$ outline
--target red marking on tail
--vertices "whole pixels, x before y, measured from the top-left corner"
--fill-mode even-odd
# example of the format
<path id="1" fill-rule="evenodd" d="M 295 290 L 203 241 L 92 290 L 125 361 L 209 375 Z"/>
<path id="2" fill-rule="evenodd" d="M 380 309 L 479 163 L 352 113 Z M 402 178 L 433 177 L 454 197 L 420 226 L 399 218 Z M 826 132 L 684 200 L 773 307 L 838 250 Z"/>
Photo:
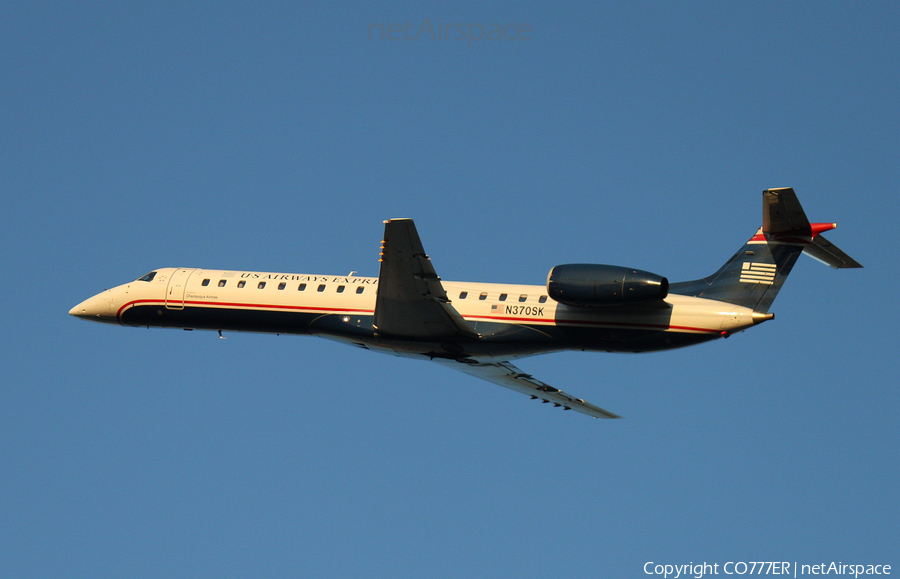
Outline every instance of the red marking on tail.
<path id="1" fill-rule="evenodd" d="M 811 237 L 814 238 L 819 234 L 823 232 L 828 231 L 837 227 L 837 223 L 810 223 L 811 231 Z"/>

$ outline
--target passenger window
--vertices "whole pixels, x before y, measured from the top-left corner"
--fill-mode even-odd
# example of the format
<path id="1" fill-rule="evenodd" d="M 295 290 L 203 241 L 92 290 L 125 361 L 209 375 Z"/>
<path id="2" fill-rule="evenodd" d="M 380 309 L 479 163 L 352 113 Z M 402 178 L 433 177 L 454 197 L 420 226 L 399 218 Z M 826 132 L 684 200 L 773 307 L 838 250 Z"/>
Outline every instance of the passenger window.
<path id="1" fill-rule="evenodd" d="M 488 294 L 486 293 L 488 292 L 482 292 L 479 296 L 479 300 L 486 300 Z"/>
<path id="2" fill-rule="evenodd" d="M 362 294 L 365 288 L 363 287 L 365 286 L 358 286 L 356 290 L 357 295 L 358 294 Z"/>
<path id="3" fill-rule="evenodd" d="M 300 283 L 298 287 L 298 291 L 305 291 L 307 284 L 305 283 Z"/>
<path id="4" fill-rule="evenodd" d="M 322 284 L 318 286 L 317 291 L 319 292 L 323 292 L 325 289 L 325 284 Z"/>
<path id="5" fill-rule="evenodd" d="M 337 287 L 337 293 L 343 293 L 345 286 L 341 285 Z"/>
<path id="6" fill-rule="evenodd" d="M 539 303 L 545 303 L 547 300 L 547 296 L 545 295 L 543 295 L 539 297 Z"/>
<path id="7" fill-rule="evenodd" d="M 218 281 L 218 287 L 225 287 L 226 285 L 226 280 L 223 279 Z"/>
<path id="8" fill-rule="evenodd" d="M 467 295 L 467 292 L 465 291 L 461 291 L 459 295 L 459 299 L 466 299 Z"/>
<path id="9" fill-rule="evenodd" d="M 507 295 L 508 294 L 504 293 L 499 295 L 499 301 L 506 301 L 507 297 Z"/>
<path id="10" fill-rule="evenodd" d="M 527 299 L 527 295 L 525 294 L 523 294 L 519 296 L 519 302 L 525 302 Z"/>
<path id="11" fill-rule="evenodd" d="M 240 280 L 237 285 L 238 288 L 244 288 L 246 284 L 245 280 Z"/>
<path id="12" fill-rule="evenodd" d="M 204 286 L 204 287 L 209 285 L 210 281 L 210 279 L 208 278 L 203 280 L 201 285 Z"/>
<path id="13" fill-rule="evenodd" d="M 278 290 L 284 290 L 286 286 L 286 282 L 280 282 L 278 286 Z"/>
<path id="14" fill-rule="evenodd" d="M 266 282 L 259 282 L 258 287 L 258 289 L 262 289 L 265 288 L 266 284 Z"/>

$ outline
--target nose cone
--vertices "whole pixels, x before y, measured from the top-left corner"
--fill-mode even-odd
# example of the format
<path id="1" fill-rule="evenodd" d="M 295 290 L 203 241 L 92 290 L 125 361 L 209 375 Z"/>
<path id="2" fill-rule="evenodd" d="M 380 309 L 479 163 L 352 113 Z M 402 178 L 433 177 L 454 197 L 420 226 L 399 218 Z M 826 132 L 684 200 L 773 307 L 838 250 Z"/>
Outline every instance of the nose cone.
<path id="1" fill-rule="evenodd" d="M 110 289 L 85 300 L 69 310 L 69 314 L 82 319 L 94 321 L 112 323 L 116 322 L 116 314 Z"/>

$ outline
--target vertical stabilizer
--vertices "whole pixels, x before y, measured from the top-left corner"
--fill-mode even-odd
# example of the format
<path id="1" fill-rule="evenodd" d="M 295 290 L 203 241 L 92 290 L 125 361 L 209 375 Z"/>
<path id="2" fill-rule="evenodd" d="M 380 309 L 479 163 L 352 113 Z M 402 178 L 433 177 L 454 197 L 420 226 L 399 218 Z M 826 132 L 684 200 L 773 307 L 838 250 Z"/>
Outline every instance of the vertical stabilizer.
<path id="1" fill-rule="evenodd" d="M 822 237 L 820 233 L 837 227 L 834 223 L 810 223 L 792 188 L 768 189 L 763 192 L 763 225 L 750 240 L 715 273 L 703 279 L 670 284 L 670 293 L 713 299 L 750 308 L 759 313 L 767 312 L 800 254 L 804 251 L 833 267 L 863 267 Z"/>

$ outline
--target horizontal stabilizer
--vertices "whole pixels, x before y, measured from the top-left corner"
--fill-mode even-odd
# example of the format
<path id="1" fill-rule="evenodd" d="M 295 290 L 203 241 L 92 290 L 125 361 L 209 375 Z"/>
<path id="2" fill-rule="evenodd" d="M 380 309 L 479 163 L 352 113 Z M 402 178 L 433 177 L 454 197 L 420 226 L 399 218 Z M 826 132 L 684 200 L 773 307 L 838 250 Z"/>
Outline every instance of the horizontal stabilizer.
<path id="1" fill-rule="evenodd" d="M 804 252 L 808 255 L 834 268 L 859 268 L 864 267 L 821 235 L 817 235 L 812 242 L 804 247 Z"/>
<path id="2" fill-rule="evenodd" d="M 762 231 L 767 239 L 803 242 L 803 251 L 812 257 L 834 268 L 861 268 L 861 265 L 822 236 L 821 232 L 830 230 L 836 227 L 836 223 L 810 223 L 792 188 L 768 189 L 763 192 L 763 224 Z"/>

